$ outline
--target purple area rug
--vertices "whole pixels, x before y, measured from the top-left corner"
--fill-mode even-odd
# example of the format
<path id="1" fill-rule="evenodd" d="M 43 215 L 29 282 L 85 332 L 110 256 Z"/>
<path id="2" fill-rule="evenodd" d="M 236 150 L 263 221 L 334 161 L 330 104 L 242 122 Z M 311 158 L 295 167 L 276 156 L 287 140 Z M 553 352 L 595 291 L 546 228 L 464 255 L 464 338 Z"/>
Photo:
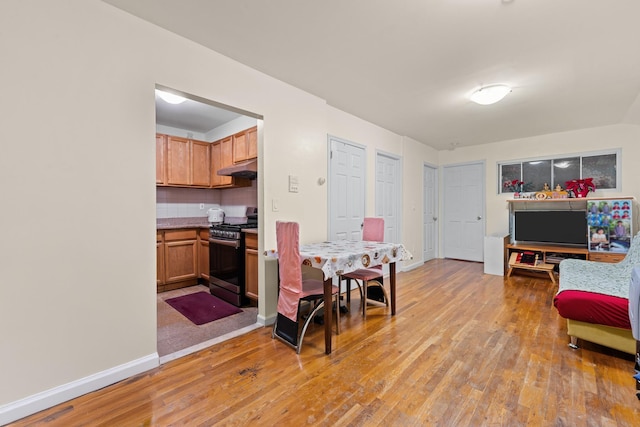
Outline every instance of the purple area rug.
<path id="1" fill-rule="evenodd" d="M 242 312 L 242 310 L 206 292 L 198 292 L 190 294 L 165 300 L 166 302 L 196 325 L 201 325 L 207 323 L 238 313 Z"/>

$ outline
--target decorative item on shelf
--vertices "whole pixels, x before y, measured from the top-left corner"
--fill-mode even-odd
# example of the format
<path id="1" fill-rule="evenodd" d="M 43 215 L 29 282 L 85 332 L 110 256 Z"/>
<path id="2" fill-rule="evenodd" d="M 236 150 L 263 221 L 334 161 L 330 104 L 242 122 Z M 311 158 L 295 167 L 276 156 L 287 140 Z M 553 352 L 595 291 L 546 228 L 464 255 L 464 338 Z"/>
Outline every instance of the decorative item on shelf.
<path id="1" fill-rule="evenodd" d="M 595 191 L 596 187 L 593 182 L 593 178 L 585 178 L 583 179 L 576 179 L 566 182 L 566 187 L 567 191 L 571 191 L 576 198 L 585 198 L 590 191 Z"/>
<path id="2" fill-rule="evenodd" d="M 520 198 L 521 194 L 524 190 L 524 182 L 517 179 L 511 181 L 507 181 L 503 183 L 503 187 L 507 192 L 511 191 L 514 192 L 514 198 Z"/>
<path id="3" fill-rule="evenodd" d="M 551 193 L 551 198 L 554 199 L 561 199 L 568 198 L 569 196 L 568 192 L 562 189 L 562 188 L 558 183 Z"/>
<path id="4" fill-rule="evenodd" d="M 542 187 L 542 191 L 537 191 L 535 195 L 536 200 L 540 200 L 551 199 L 557 198 L 558 197 L 554 197 L 554 193 L 549 186 L 549 184 L 545 182 L 543 186 Z"/>

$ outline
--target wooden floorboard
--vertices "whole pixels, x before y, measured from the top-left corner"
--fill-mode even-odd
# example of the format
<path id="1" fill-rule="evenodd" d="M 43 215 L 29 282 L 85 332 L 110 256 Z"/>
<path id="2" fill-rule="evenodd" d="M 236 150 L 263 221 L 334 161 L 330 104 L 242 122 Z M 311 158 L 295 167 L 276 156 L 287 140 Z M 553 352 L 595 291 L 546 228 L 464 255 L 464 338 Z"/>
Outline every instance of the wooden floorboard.
<path id="1" fill-rule="evenodd" d="M 333 354 L 324 355 L 323 327 L 314 325 L 308 330 L 300 356 L 280 341 L 271 339 L 271 328 L 260 329 L 165 364 L 153 370 L 25 418 L 11 425 L 49 425 L 53 426 L 108 425 L 113 426 L 220 425 L 421 426 L 425 425 L 460 426 L 504 425 L 509 426 L 640 426 L 640 403 L 635 396 L 633 356 L 582 341 L 580 350 L 569 349 L 565 323 L 551 303 L 558 286 L 547 279 L 515 274 L 508 278 L 483 274 L 483 264 L 451 260 L 432 260 L 419 268 L 398 274 L 397 316 L 391 317 L 387 308 L 369 308 L 366 320 L 361 318 L 357 291 L 353 293 L 351 313 L 342 317 L 342 334 L 333 337 Z"/>

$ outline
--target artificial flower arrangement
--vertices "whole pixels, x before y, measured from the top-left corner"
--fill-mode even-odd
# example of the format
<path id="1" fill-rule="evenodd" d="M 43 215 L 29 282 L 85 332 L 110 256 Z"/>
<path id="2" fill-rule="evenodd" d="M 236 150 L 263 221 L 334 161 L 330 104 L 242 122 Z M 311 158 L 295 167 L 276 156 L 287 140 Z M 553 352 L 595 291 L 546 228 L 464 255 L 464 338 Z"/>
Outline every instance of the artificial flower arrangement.
<path id="1" fill-rule="evenodd" d="M 503 183 L 503 187 L 506 192 L 508 192 L 521 193 L 524 189 L 524 182 L 517 179 L 510 181 L 506 181 Z"/>
<path id="2" fill-rule="evenodd" d="M 586 197 L 589 191 L 595 191 L 596 187 L 593 182 L 593 178 L 587 178 L 583 179 L 576 179 L 566 182 L 566 190 L 573 192 L 574 196 L 578 198 L 582 198 Z"/>

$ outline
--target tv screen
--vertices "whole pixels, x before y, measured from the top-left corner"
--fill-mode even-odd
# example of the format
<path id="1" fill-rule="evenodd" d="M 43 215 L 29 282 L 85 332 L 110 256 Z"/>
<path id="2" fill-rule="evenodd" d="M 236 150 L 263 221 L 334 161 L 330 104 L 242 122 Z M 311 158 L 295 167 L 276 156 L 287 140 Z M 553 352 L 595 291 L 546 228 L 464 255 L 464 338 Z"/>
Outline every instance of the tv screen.
<path id="1" fill-rule="evenodd" d="M 586 211 L 516 211 L 514 214 L 514 241 L 519 242 L 546 243 L 562 245 L 581 245 L 586 246 L 588 242 L 588 232 Z"/>

